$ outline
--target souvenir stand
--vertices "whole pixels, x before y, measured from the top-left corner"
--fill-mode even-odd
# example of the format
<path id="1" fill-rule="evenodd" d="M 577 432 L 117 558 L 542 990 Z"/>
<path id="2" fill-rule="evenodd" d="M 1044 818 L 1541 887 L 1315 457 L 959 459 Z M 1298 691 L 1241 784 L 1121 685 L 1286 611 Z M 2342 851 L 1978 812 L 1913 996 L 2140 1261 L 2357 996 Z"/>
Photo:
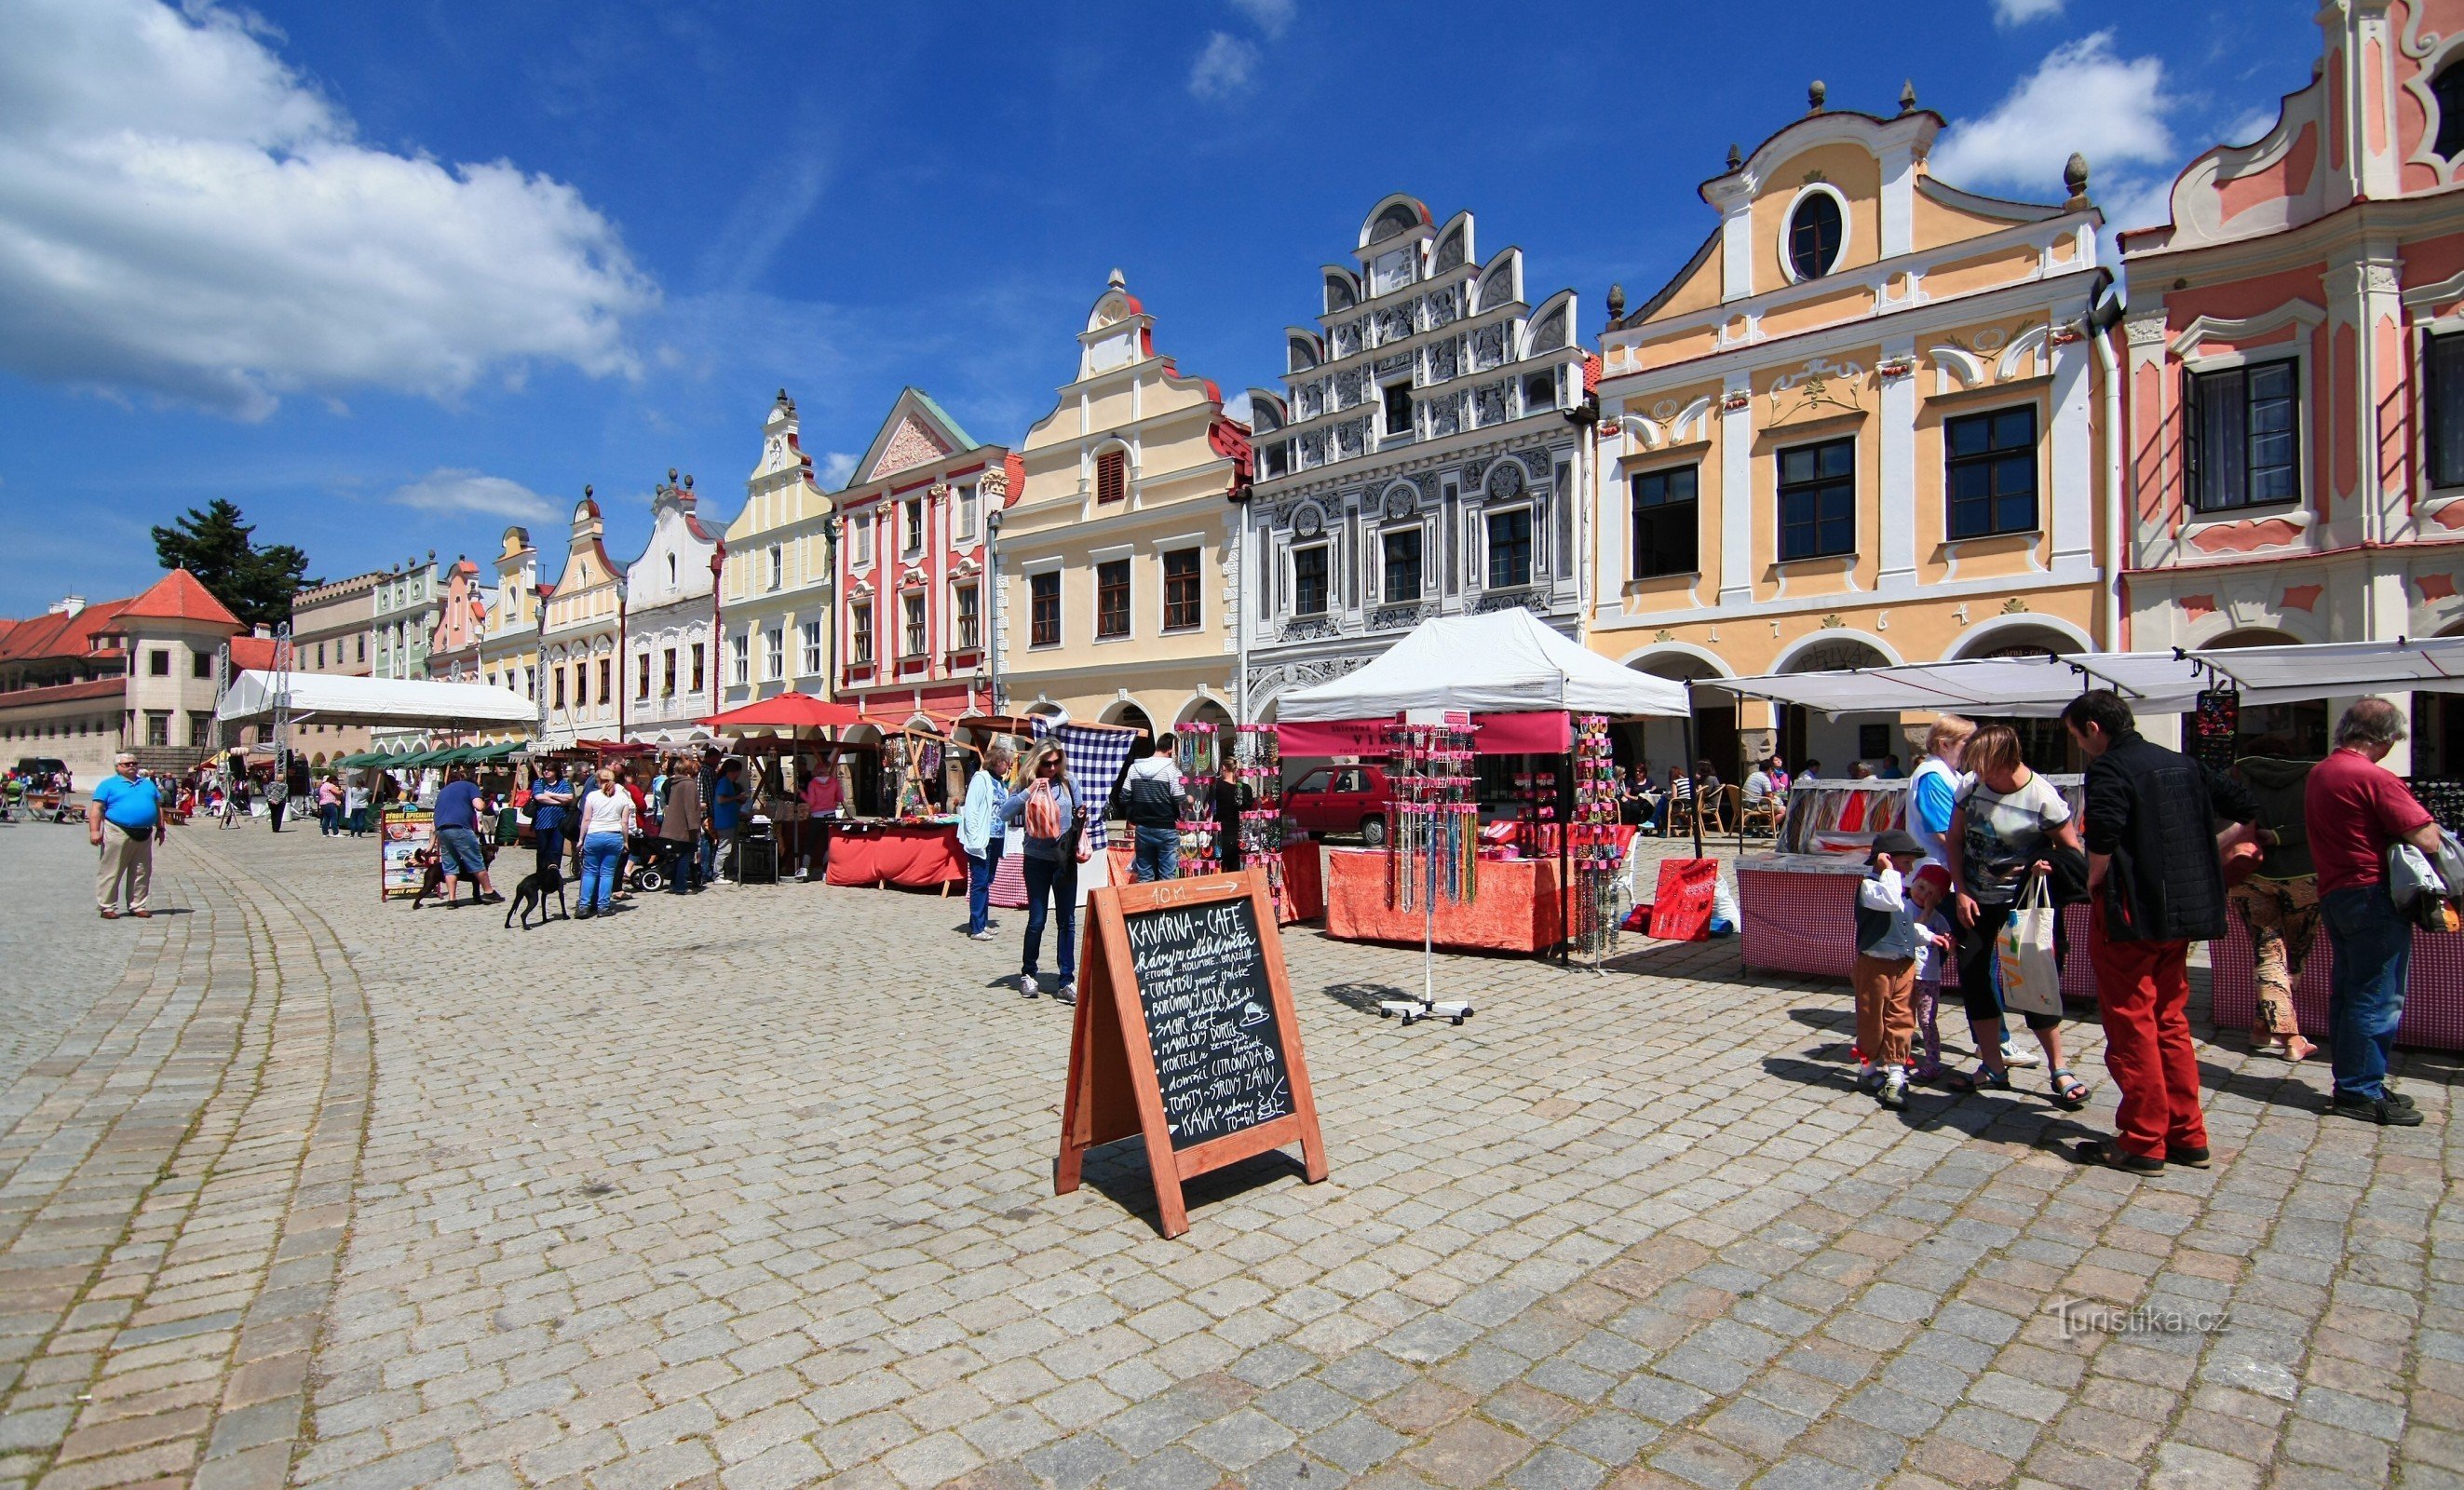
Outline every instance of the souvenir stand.
<path id="1" fill-rule="evenodd" d="M 904 726 L 884 733 L 883 759 L 893 770 L 895 811 L 891 817 L 873 818 L 852 816 L 830 824 L 826 883 L 835 886 L 869 886 L 937 890 L 943 897 L 968 883 L 967 860 L 958 843 L 957 811 L 931 799 L 925 783 L 942 776 L 950 751 L 973 751 L 937 733 Z"/>
<path id="2" fill-rule="evenodd" d="M 1346 677 L 1286 694 L 1278 703 L 1281 750 L 1286 756 L 1395 753 L 1389 781 L 1401 781 L 1385 849 L 1333 850 L 1327 855 L 1328 933 L 1339 939 L 1423 943 L 1423 947 L 1542 953 L 1564 946 L 1573 924 L 1577 850 L 1598 846 L 1564 829 L 1573 805 L 1564 798 L 1572 770 L 1558 772 L 1558 800 L 1536 835 L 1553 857 L 1512 859 L 1475 850 L 1467 860 L 1454 835 L 1477 823 L 1475 756 L 1549 755 L 1575 763 L 1577 714 L 1615 718 L 1689 716 L 1683 686 L 1625 668 L 1580 646 L 1521 609 L 1427 620 L 1382 656 Z M 1441 1010 L 1431 975 L 1416 1006 L 1423 1014 Z M 1408 909 L 1397 903 L 1407 882 L 1412 899 Z"/>
<path id="3" fill-rule="evenodd" d="M 1266 874 L 1270 898 L 1281 925 L 1310 921 L 1323 917 L 1326 906 L 1322 853 L 1318 844 L 1287 818 L 1282 803 L 1282 769 L 1277 726 L 1253 724 L 1237 726 L 1223 773 L 1242 800 L 1237 825 L 1241 867 L 1261 867 Z"/>

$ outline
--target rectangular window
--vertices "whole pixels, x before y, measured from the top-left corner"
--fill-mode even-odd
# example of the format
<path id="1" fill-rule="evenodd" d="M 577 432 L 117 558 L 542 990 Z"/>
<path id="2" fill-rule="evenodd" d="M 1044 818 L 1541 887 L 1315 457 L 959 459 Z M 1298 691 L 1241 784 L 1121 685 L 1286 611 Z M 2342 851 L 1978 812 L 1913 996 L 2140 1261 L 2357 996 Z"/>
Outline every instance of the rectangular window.
<path id="1" fill-rule="evenodd" d="M 1126 480 L 1127 451 L 1115 448 L 1097 454 L 1095 465 L 1095 497 L 1100 504 L 1124 500 L 1127 494 Z"/>
<path id="2" fill-rule="evenodd" d="M 1407 435 L 1414 432 L 1412 388 L 1409 381 L 1384 385 L 1381 391 L 1383 405 L 1383 432 L 1388 435 Z"/>
<path id="3" fill-rule="evenodd" d="M 979 648 L 980 617 L 979 592 L 976 584 L 958 586 L 954 593 L 954 606 L 956 617 L 956 647 L 961 651 Z"/>
<path id="4" fill-rule="evenodd" d="M 921 553 L 924 540 L 924 503 L 921 496 L 908 498 L 903 507 L 902 553 L 912 556 Z"/>
<path id="5" fill-rule="evenodd" d="M 1526 414 L 1553 408 L 1556 404 L 1556 380 L 1553 374 L 1543 373 L 1527 376 L 1523 382 L 1523 410 Z"/>
<path id="6" fill-rule="evenodd" d="M 552 679 L 553 707 L 561 712 L 566 706 L 566 669 L 561 664 L 553 668 Z"/>
<path id="7" fill-rule="evenodd" d="M 201 749 L 210 745 L 211 714 L 201 712 L 191 712 L 188 716 L 189 728 L 187 744 L 191 748 Z M 80 734 L 85 732 L 80 728 Z"/>
<path id="8" fill-rule="evenodd" d="M 318 644 L 316 655 L 317 659 L 316 666 L 318 669 L 321 670 L 326 667 L 325 654 L 325 644 L 321 642 Z"/>
<path id="9" fill-rule="evenodd" d="M 1312 616 L 1324 615 L 1328 611 L 1330 551 L 1325 544 L 1293 550 L 1292 556 L 1294 615 Z"/>
<path id="10" fill-rule="evenodd" d="M 2298 500 L 2299 493 L 2295 361 L 2285 360 L 2206 373 L 2189 373 L 2186 401 L 2186 449 L 2191 500 L 2200 512 L 2217 512 Z"/>
<path id="11" fill-rule="evenodd" d="M 1100 640 L 1125 637 L 1130 634 L 1131 593 L 1130 561 L 1124 559 L 1100 562 L 1096 568 L 1096 605 L 1095 635 Z"/>
<path id="12" fill-rule="evenodd" d="M 170 651 L 163 648 L 156 648 L 149 651 L 149 673 L 154 676 L 170 676 Z"/>
<path id="13" fill-rule="evenodd" d="M 873 662 L 874 645 L 873 608 L 869 603 L 851 607 L 851 662 L 857 665 L 869 665 Z"/>
<path id="14" fill-rule="evenodd" d="M 800 676 L 817 676 L 823 671 L 823 646 L 822 624 L 818 620 L 803 622 L 801 631 L 802 667 Z"/>
<path id="15" fill-rule="evenodd" d="M 956 527 L 955 538 L 963 541 L 971 541 L 976 537 L 979 507 L 979 494 L 978 486 L 971 483 L 959 489 L 957 495 Z"/>
<path id="16" fill-rule="evenodd" d="M 923 656 L 927 649 L 927 632 L 925 596 L 920 592 L 913 592 L 902 596 L 902 656 L 912 658 Z"/>
<path id="17" fill-rule="evenodd" d="M 2440 488 L 2464 486 L 2464 333 L 2427 338 L 2424 350 L 2424 419 L 2431 485 Z M 2442 114 L 2442 132 L 2450 121 Z M 2457 119 L 2457 127 L 2464 127 L 2464 118 Z"/>
<path id="18" fill-rule="evenodd" d="M 165 747 L 168 743 L 169 723 L 170 715 L 167 711 L 149 711 L 146 714 L 146 742 L 149 747 Z"/>
<path id="19" fill-rule="evenodd" d="M 750 631 L 737 633 L 729 638 L 732 683 L 737 686 L 744 686 L 750 683 Z"/>
<path id="20" fill-rule="evenodd" d="M 775 591 L 783 586 L 783 551 L 781 547 L 774 544 L 767 549 L 768 570 L 768 588 Z"/>
<path id="21" fill-rule="evenodd" d="M 764 678 L 769 681 L 781 681 L 785 674 L 786 652 L 783 626 L 767 628 L 763 634 L 764 655 Z"/>
<path id="22" fill-rule="evenodd" d="M 648 652 L 637 654 L 636 699 L 646 702 L 649 696 L 651 673 L 651 658 Z"/>
<path id="23" fill-rule="evenodd" d="M 1058 571 L 1049 571 L 1029 576 L 1030 606 L 1030 646 L 1039 647 L 1059 646 L 1061 639 L 1061 577 Z"/>
<path id="24" fill-rule="evenodd" d="M 1491 514 L 1486 517 L 1487 589 L 1514 588 L 1530 584 L 1532 576 L 1531 515 L 1528 507 L 1510 512 Z"/>
<path id="25" fill-rule="evenodd" d="M 587 707 L 589 702 L 588 668 L 586 663 L 577 662 L 574 666 L 574 706 L 577 711 Z"/>
<path id="26" fill-rule="evenodd" d="M 1387 532 L 1382 537 L 1382 574 L 1381 598 L 1388 605 L 1416 603 L 1421 595 L 1423 563 L 1422 557 L 1423 534 L 1421 528 L 1416 526 Z"/>
<path id="27" fill-rule="evenodd" d="M 355 662 L 364 664 L 366 660 L 366 638 L 364 634 L 361 634 L 355 640 Z"/>
<path id="28" fill-rule="evenodd" d="M 1990 535 L 2032 532 L 2037 527 L 2036 408 L 2030 405 L 1952 418 L 1944 423 L 1947 536 L 1954 539 Z"/>
<path id="29" fill-rule="evenodd" d="M 213 674 L 213 656 L 204 652 L 191 652 L 192 676 L 199 679 L 210 679 Z"/>
<path id="30" fill-rule="evenodd" d="M 1202 624 L 1201 584 L 1201 550 L 1195 548 L 1167 552 L 1162 558 L 1164 583 L 1164 606 L 1163 628 L 1168 631 L 1193 630 Z"/>
<path id="31" fill-rule="evenodd" d="M 1698 467 L 1689 466 L 1637 473 L 1632 479 L 1633 577 L 1639 579 L 1699 572 Z"/>
<path id="32" fill-rule="evenodd" d="M 857 567 L 869 567 L 873 561 L 873 515 L 864 514 L 854 517 L 854 540 L 855 558 L 854 562 Z"/>
<path id="33" fill-rule="evenodd" d="M 675 647 L 667 647 L 663 654 L 662 696 L 671 697 L 677 692 L 678 669 L 678 656 Z"/>
<path id="34" fill-rule="evenodd" d="M 695 643 L 691 645 L 690 652 L 691 673 L 691 690 L 696 694 L 702 692 L 705 682 L 705 644 Z"/>
<path id="35" fill-rule="evenodd" d="M 613 700 L 612 674 L 612 659 L 604 657 L 599 659 L 597 683 L 598 694 L 603 707 Z"/>
<path id="36" fill-rule="evenodd" d="M 1777 451 L 1778 477 L 1779 557 L 1782 561 L 1855 553 L 1855 440 L 1854 436 Z"/>

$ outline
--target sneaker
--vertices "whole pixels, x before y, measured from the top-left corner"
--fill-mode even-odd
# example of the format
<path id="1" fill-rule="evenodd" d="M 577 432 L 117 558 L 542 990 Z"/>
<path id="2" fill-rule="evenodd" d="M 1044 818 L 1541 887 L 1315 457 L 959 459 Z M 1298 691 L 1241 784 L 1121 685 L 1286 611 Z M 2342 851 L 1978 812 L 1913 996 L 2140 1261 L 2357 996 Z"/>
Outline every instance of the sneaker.
<path id="1" fill-rule="evenodd" d="M 1907 1104 L 1908 1080 L 1904 1069 L 1894 1069 L 1888 1072 L 1877 1095 L 1881 1106 L 1890 1110 L 1903 1110 Z"/>
<path id="2" fill-rule="evenodd" d="M 2371 1099 L 2350 1097 L 2339 1092 L 2331 1106 L 2330 1111 L 2354 1119 L 2390 1127 L 2420 1127 L 2424 1120 L 2418 1109 L 2408 1101 L 2400 1101 L 2392 1096 Z"/>
<path id="3" fill-rule="evenodd" d="M 1869 1063 L 1860 1066 L 1856 1085 L 1859 1090 L 1871 1093 L 1879 1090 L 1884 1080 L 1884 1074 L 1882 1070 Z"/>
<path id="4" fill-rule="evenodd" d="M 2013 1041 L 2006 1040 L 2001 1046 L 2005 1067 L 2035 1068 L 2042 1064 L 2042 1056 L 2035 1050 L 2023 1050 Z"/>
<path id="5" fill-rule="evenodd" d="M 970 939 L 979 942 L 995 940 L 995 933 L 989 929 L 970 933 Z"/>
<path id="6" fill-rule="evenodd" d="M 1064 983 L 1054 990 L 1051 996 L 1055 1001 L 1065 1005 L 1074 1005 L 1076 1001 L 1074 983 Z"/>
<path id="7" fill-rule="evenodd" d="M 1032 974 L 1021 975 L 1019 982 L 1019 990 L 1023 997 L 1030 998 L 1036 997 L 1041 991 L 1036 979 Z"/>
<path id="8" fill-rule="evenodd" d="M 584 920 L 593 918 L 596 912 L 592 907 L 584 905 L 575 913 L 574 920 Z"/>

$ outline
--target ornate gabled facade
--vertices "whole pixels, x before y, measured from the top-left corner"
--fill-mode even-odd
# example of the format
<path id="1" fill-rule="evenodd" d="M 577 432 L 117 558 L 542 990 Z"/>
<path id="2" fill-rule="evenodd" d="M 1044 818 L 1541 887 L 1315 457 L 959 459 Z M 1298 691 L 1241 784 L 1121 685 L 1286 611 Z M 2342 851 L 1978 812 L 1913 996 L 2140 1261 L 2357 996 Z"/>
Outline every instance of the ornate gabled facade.
<path id="1" fill-rule="evenodd" d="M 2086 197 L 2086 164 L 2072 158 L 2066 200 L 2042 206 L 1976 196 L 1932 178 L 1925 159 L 1943 121 L 1904 91 L 1894 117 L 1828 109 L 1817 83 L 1811 108 L 1700 188 L 1718 220 L 1694 258 L 1632 312 L 1612 289 L 1600 383 L 1600 487 L 1587 644 L 1626 665 L 1672 677 L 1736 676 L 1979 656 L 2015 648 L 2092 649 L 2107 640 L 2100 604 L 2100 511 L 2109 485 L 2103 376 L 2087 324 L 2111 278 L 2097 267 L 2099 211 Z M 1855 759 L 1910 754 L 1896 714 L 1826 719 L 1749 701 L 1740 712 L 1705 710 L 1702 753 L 1730 780 L 1743 756 L 1772 749 L 1843 776 Z M 1655 727 L 1639 744 L 1661 766 L 1681 753 L 1677 730 Z"/>
<path id="2" fill-rule="evenodd" d="M 2113 340 L 2128 379 L 2124 444 L 2128 462 L 2127 643 L 2136 648 L 2435 636 L 2464 631 L 2464 0 L 2333 0 L 2318 10 L 2322 54 L 2309 85 L 2285 97 L 2276 122 L 2254 142 L 2207 150 L 2174 183 L 2167 224 L 2122 235 L 2131 305 Z M 2416 774 L 2453 775 L 2464 762 L 2464 712 L 2452 694 L 2419 694 L 2409 748 Z M 2336 701 L 2244 712 L 2244 731 L 2291 730 L 2298 745 L 2323 750 Z"/>
<path id="3" fill-rule="evenodd" d="M 558 580 L 545 593 L 539 640 L 541 705 L 540 743 L 553 747 L 569 745 L 579 738 L 620 738 L 624 728 L 616 666 L 625 624 L 625 571 L 608 558 L 604 545 L 605 521 L 591 490 L 587 488 L 574 510 L 568 551 Z"/>
<path id="4" fill-rule="evenodd" d="M 1228 724 L 1238 667 L 1226 572 L 1238 548 L 1238 508 L 1225 499 L 1242 492 L 1249 477 L 1247 430 L 1222 413 L 1222 393 L 1210 380 L 1184 376 L 1153 347 L 1153 319 L 1115 271 L 1078 337 L 1076 376 L 1023 442 L 1023 491 L 1001 525 L 1000 642 L 1002 692 L 1009 710 L 1165 729 L 1196 718 Z"/>
<path id="5" fill-rule="evenodd" d="M 488 686 L 501 688 L 535 702 L 541 599 L 538 574 L 538 556 L 525 527 L 512 526 L 502 534 L 499 552 L 493 561 L 495 600 L 489 612 L 478 648 L 479 679 Z"/>
<path id="6" fill-rule="evenodd" d="M 726 533 L 721 616 L 731 656 L 740 647 L 747 663 L 741 683 L 731 667 L 718 675 L 719 707 L 730 708 L 794 690 L 825 698 L 831 694 L 833 560 L 831 501 L 816 483 L 811 457 L 802 450 L 796 402 L 781 388 L 763 424 L 761 454 L 748 481 L 746 505 Z M 700 662 L 689 659 L 693 678 L 702 675 Z"/>
<path id="7" fill-rule="evenodd" d="M 477 564 L 462 556 L 445 569 L 440 581 L 440 599 L 426 656 L 427 676 L 440 681 L 475 682 L 480 680 L 479 649 L 494 594 L 481 581 Z"/>
<path id="8" fill-rule="evenodd" d="M 1426 616 L 1526 606 L 1570 634 L 1577 630 L 1591 443 L 1585 427 L 1588 370 L 1572 290 L 1527 302 L 1519 248 L 1480 260 L 1469 211 L 1439 224 L 1421 202 L 1398 193 L 1376 204 L 1362 224 L 1350 262 L 1322 269 L 1322 309 L 1313 326 L 1287 327 L 1285 392 L 1250 390 L 1257 469 L 1237 570 L 1236 604 L 1247 658 L 1243 717 L 1266 719 L 1284 690 L 1343 674 L 1371 659 Z"/>
<path id="9" fill-rule="evenodd" d="M 894 727 L 920 713 L 946 720 L 988 706 L 989 680 L 982 622 L 990 515 L 1014 502 L 1022 485 L 1014 456 L 1003 447 L 979 444 L 924 393 L 904 388 L 845 488 L 831 498 L 843 523 L 838 548 L 838 696 Z M 731 685 L 749 668 L 751 659 L 732 646 L 726 665 Z"/>
<path id="10" fill-rule="evenodd" d="M 624 600 L 625 738 L 673 744 L 711 737 L 699 721 L 715 711 L 715 692 L 696 683 L 694 658 L 706 655 L 714 635 L 718 573 L 728 552 L 718 534 L 701 523 L 692 476 L 671 470 L 651 499 L 651 533 L 644 552 L 627 569 Z"/>

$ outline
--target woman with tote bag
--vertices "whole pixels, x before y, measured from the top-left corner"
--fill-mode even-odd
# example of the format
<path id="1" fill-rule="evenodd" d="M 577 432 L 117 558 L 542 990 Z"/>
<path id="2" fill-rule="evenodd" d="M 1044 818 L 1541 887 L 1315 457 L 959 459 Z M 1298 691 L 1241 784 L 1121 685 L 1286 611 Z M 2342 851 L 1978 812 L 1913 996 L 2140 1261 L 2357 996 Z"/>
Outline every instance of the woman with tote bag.
<path id="1" fill-rule="evenodd" d="M 2009 963 L 2030 1006 L 2018 1009 L 2042 1046 L 2055 1103 L 2073 1111 L 2084 1105 L 2088 1088 L 2065 1063 L 2061 1048 L 2058 976 L 2052 969 L 2053 905 L 2048 883 L 2055 849 L 2079 850 L 2078 824 L 2058 791 L 2025 765 L 2016 734 L 2006 726 L 1986 725 L 1964 747 L 1962 763 L 1974 778 L 1959 795 L 1945 845 L 1955 888 L 1952 918 L 1958 982 L 1981 1063 L 1976 1073 L 1951 1076 L 1947 1083 L 1958 1091 L 2013 1089 L 2001 1043 L 2006 933 L 2017 920 L 2017 934 L 2009 938 Z"/>

